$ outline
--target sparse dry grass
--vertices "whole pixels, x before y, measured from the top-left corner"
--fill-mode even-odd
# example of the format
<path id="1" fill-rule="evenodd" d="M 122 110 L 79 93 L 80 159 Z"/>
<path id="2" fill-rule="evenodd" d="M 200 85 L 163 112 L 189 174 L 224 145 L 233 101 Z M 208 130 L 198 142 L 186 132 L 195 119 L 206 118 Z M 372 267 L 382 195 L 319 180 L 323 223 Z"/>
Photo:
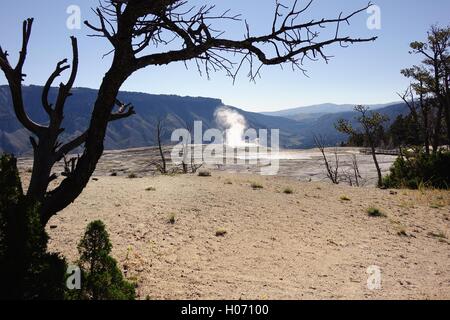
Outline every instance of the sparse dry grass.
<path id="1" fill-rule="evenodd" d="M 287 187 L 285 188 L 284 188 L 283 192 L 284 194 L 288 194 L 289 195 L 294 193 L 294 191 L 291 187 Z"/>
<path id="2" fill-rule="evenodd" d="M 381 210 L 377 208 L 372 206 L 373 207 L 370 207 L 366 210 L 368 215 L 371 217 L 387 217 L 387 215 Z"/>
<path id="3" fill-rule="evenodd" d="M 447 239 L 447 235 L 442 231 L 437 231 L 439 232 L 429 232 L 428 235 L 434 238 L 441 239 Z"/>
<path id="4" fill-rule="evenodd" d="M 175 224 L 176 220 L 176 215 L 174 213 L 170 213 L 172 214 L 169 214 L 168 221 L 170 224 Z"/>
<path id="5" fill-rule="evenodd" d="M 430 189 L 423 189 L 421 190 L 405 190 L 404 194 L 410 199 L 408 200 L 403 200 L 404 206 L 412 208 L 418 205 L 424 205 L 429 207 L 438 209 L 443 207 L 450 206 L 450 193 L 448 190 Z"/>
<path id="6" fill-rule="evenodd" d="M 264 188 L 264 187 L 261 183 L 257 182 L 253 182 L 252 181 L 251 186 L 254 190 L 260 190 Z"/>
<path id="7" fill-rule="evenodd" d="M 407 237 L 408 237 L 408 235 L 406 227 L 402 226 L 403 225 L 398 225 L 396 229 L 397 232 L 396 232 L 398 236 Z"/>

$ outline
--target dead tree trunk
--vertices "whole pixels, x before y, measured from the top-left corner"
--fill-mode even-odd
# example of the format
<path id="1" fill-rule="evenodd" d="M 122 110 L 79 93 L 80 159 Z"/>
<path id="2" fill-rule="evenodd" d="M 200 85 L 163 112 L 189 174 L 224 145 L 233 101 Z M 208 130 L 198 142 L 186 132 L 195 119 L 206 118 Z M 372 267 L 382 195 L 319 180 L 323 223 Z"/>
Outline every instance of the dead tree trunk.
<path id="1" fill-rule="evenodd" d="M 445 98 L 444 96 L 445 109 L 444 114 L 445 112 L 445 117 L 447 133 L 447 142 L 450 146 L 450 83 L 450 73 L 448 64 L 450 64 L 450 62 L 446 61 L 445 67 L 444 78 Z M 450 58 L 446 59 L 450 61 Z"/>
<path id="2" fill-rule="evenodd" d="M 430 134 L 429 115 L 429 107 L 424 105 L 422 109 L 422 113 L 424 130 L 424 137 L 425 151 L 427 155 L 430 155 Z"/>
<path id="3" fill-rule="evenodd" d="M 327 176 L 333 184 L 339 184 L 339 159 L 336 148 L 334 153 L 335 157 L 335 166 L 334 166 L 329 162 L 325 152 L 324 142 L 322 137 L 319 137 L 315 135 L 313 136 L 315 143 L 316 147 L 319 149 L 322 155 L 327 173 Z"/>
<path id="4" fill-rule="evenodd" d="M 164 129 L 163 126 L 163 120 L 159 119 L 158 119 L 156 123 L 156 137 L 161 160 L 161 163 L 160 170 L 162 174 L 167 174 L 167 164 L 163 149 L 162 142 L 162 133 Z"/>
<path id="5" fill-rule="evenodd" d="M 373 141 L 373 138 L 371 137 L 370 136 L 369 140 L 371 151 L 372 157 L 376 168 L 378 180 L 377 184 L 379 188 L 380 187 L 383 185 L 383 179 L 381 170 L 376 154 L 376 147 Z"/>
<path id="6" fill-rule="evenodd" d="M 434 127 L 433 140 L 432 142 L 433 154 L 435 154 L 438 152 L 440 144 L 441 144 L 442 124 L 443 106 L 440 102 L 437 102 L 437 110 Z"/>

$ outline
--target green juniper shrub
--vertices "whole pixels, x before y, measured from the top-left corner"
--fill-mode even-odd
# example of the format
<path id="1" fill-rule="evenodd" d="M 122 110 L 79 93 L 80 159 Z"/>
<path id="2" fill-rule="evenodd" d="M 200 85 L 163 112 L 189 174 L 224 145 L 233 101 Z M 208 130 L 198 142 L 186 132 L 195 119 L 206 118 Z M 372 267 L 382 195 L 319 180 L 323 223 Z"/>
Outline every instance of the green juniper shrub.
<path id="1" fill-rule="evenodd" d="M 0 294 L 0 299 L 28 300 L 35 299 L 64 299 L 66 262 L 56 254 L 47 253 L 48 236 L 45 231 L 45 227 L 41 223 L 39 211 L 39 204 L 27 198 L 23 193 L 15 158 L 10 155 L 2 155 L 0 159 L 0 275 L 1 279 Z"/>
<path id="2" fill-rule="evenodd" d="M 386 188 L 402 188 L 417 189 L 423 186 L 441 189 L 448 189 L 450 185 L 450 152 L 445 152 L 441 151 L 430 155 L 420 151 L 413 154 L 408 154 L 404 157 L 399 157 L 394 163 L 390 170 L 390 174 L 385 177 L 383 183 Z"/>
<path id="3" fill-rule="evenodd" d="M 80 255 L 79 264 L 82 273 L 81 290 L 72 292 L 69 298 L 87 300 L 134 300 L 136 296 L 135 291 L 135 286 L 124 279 L 115 259 L 110 256 L 112 246 L 104 224 L 100 221 L 93 221 L 87 226 L 86 231 L 78 246 L 78 250 Z"/>

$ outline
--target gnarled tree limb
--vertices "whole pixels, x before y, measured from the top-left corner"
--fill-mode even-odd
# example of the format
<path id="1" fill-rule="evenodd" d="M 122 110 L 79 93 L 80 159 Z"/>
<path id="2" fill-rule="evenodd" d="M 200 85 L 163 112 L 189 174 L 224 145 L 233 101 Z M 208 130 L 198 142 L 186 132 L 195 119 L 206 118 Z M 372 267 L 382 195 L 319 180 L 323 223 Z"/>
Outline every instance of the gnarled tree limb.
<path id="1" fill-rule="evenodd" d="M 0 47 L 0 68 L 4 73 L 8 82 L 12 97 L 15 114 L 20 123 L 27 129 L 38 137 L 43 135 L 46 129 L 46 127 L 36 123 L 30 119 L 25 110 L 22 92 L 22 81 L 24 76 L 23 69 L 27 53 L 27 48 L 32 29 L 33 19 L 28 19 L 23 22 L 22 48 L 20 52 L 18 62 L 14 70 L 8 60 L 8 53 Z"/>
<path id="2" fill-rule="evenodd" d="M 64 156 L 68 154 L 73 150 L 79 147 L 84 143 L 85 143 L 88 135 L 88 131 L 83 132 L 83 133 L 67 143 L 61 146 L 56 153 L 56 158 L 59 162 Z M 110 122 L 119 120 L 124 119 L 131 116 L 135 114 L 133 106 L 129 105 L 126 111 L 122 112 L 112 113 L 109 120 Z"/>

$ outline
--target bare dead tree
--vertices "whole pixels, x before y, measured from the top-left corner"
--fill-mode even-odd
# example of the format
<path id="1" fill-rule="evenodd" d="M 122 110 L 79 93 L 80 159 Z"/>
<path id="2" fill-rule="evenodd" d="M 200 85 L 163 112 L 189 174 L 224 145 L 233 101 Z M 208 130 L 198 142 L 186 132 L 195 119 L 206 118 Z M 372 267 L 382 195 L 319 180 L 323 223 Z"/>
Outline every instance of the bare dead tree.
<path id="1" fill-rule="evenodd" d="M 160 161 L 157 161 L 153 163 L 157 168 L 159 172 L 163 174 L 167 174 L 167 162 L 164 153 L 162 142 L 162 136 L 164 132 L 165 128 L 164 127 L 164 122 L 165 121 L 160 118 L 159 117 L 156 121 L 155 128 L 155 137 L 157 141 L 159 153 L 160 155 Z"/>
<path id="2" fill-rule="evenodd" d="M 73 58 L 69 80 L 59 86 L 58 96 L 53 104 L 48 101 L 48 93 L 54 80 L 69 68 L 65 60 L 59 62 L 44 87 L 41 103 L 51 121 L 47 127 L 32 121 L 26 113 L 22 93 L 22 82 L 25 76 L 23 69 L 34 20 L 28 19 L 23 23 L 22 46 L 16 67 L 11 65 L 7 52 L 0 48 L 0 66 L 9 84 L 16 116 L 23 126 L 32 133 L 31 143 L 34 149 L 34 161 L 32 177 L 27 196 L 41 203 L 41 219 L 44 226 L 51 217 L 69 205 L 78 197 L 89 181 L 104 150 L 104 139 L 109 122 L 127 117 L 135 113 L 131 105 L 120 112 L 113 112 L 119 90 L 124 82 L 135 72 L 146 67 L 166 65 L 170 63 L 192 61 L 209 76 L 210 72 L 224 70 L 233 80 L 246 63 L 249 67 L 249 77 L 253 80 L 259 76 L 262 65 L 279 65 L 288 63 L 304 72 L 303 61 L 307 59 L 315 60 L 321 58 L 328 61 L 323 49 L 333 44 L 345 45 L 376 40 L 376 38 L 357 38 L 341 35 L 342 24 L 348 24 L 354 16 L 365 11 L 371 4 L 346 15 L 341 13 L 336 18 L 300 21 L 303 13 L 310 8 L 311 2 L 301 9 L 295 0 L 291 8 L 277 2 L 271 30 L 267 35 L 252 36 L 249 25 L 245 23 L 245 36 L 242 40 L 227 39 L 215 24 L 219 21 L 240 21 L 240 15 L 233 15 L 228 11 L 215 15 L 213 6 L 190 7 L 190 0 L 133 0 L 125 1 L 111 0 L 101 2 L 95 11 L 99 23 L 84 22 L 95 33 L 91 36 L 105 38 L 111 46 L 112 62 L 100 85 L 89 125 L 83 134 L 65 143 L 59 142 L 59 136 L 64 130 L 61 126 L 66 101 L 74 84 L 78 68 L 78 49 L 76 39 L 72 37 Z M 53 190 L 48 189 L 52 166 L 77 147 L 82 147 L 83 151 L 73 171 Z M 330 26 L 336 29 L 332 36 L 325 38 L 318 31 Z"/>
<path id="3" fill-rule="evenodd" d="M 76 163 L 78 161 L 79 157 L 72 157 L 68 159 L 65 154 L 63 158 L 64 162 L 64 170 L 61 175 L 66 177 L 70 176 L 75 169 Z"/>
<path id="4" fill-rule="evenodd" d="M 343 166 L 341 166 L 341 161 L 339 157 L 337 148 L 334 148 L 333 152 L 334 158 L 334 163 L 328 159 L 328 157 L 326 153 L 324 140 L 322 136 L 313 134 L 313 136 L 316 147 L 320 150 L 324 163 L 326 170 L 327 178 L 334 184 L 339 184 L 344 181 L 348 183 L 350 186 L 354 186 L 359 187 L 362 183 L 363 178 L 360 173 L 359 166 L 357 158 L 355 154 L 351 155 L 351 161 L 348 166 L 345 161 Z"/>
<path id="5" fill-rule="evenodd" d="M 333 184 L 338 184 L 340 183 L 339 174 L 339 163 L 340 163 L 336 147 L 334 150 L 334 154 L 335 160 L 334 165 L 329 161 L 325 151 L 325 145 L 323 140 L 324 140 L 322 136 L 318 136 L 314 134 L 313 136 L 316 147 L 319 149 L 322 155 L 324 162 L 325 167 L 327 172 L 327 176 Z"/>
<path id="6" fill-rule="evenodd" d="M 189 155 L 189 161 L 187 158 L 182 160 L 182 165 L 183 173 L 187 174 L 189 172 L 195 174 L 203 165 L 203 163 L 197 163 L 195 158 L 195 154 L 193 148 L 194 144 L 194 140 L 193 138 L 194 134 L 193 130 L 193 126 L 186 122 L 184 124 L 185 129 L 189 132 L 191 139 L 191 141 L 190 141 L 184 145 L 183 152 L 185 155 Z M 190 163 L 189 168 L 187 161 L 191 162 Z"/>
<path id="7" fill-rule="evenodd" d="M 184 128 L 189 132 L 190 136 L 190 141 L 185 140 L 183 143 L 183 158 L 181 164 L 181 166 L 183 174 L 188 174 L 189 172 L 189 166 L 188 168 L 189 161 L 192 161 L 192 156 L 193 158 L 192 151 L 192 140 L 193 142 L 192 133 L 192 127 L 186 122 L 184 122 Z"/>
<path id="8" fill-rule="evenodd" d="M 360 186 L 364 184 L 364 182 L 359 170 L 359 166 L 358 162 L 357 157 L 354 153 L 352 156 L 351 154 L 351 161 L 349 165 L 349 168 L 343 169 L 342 169 L 340 174 L 341 180 L 346 181 L 347 181 L 350 186 L 360 187 Z"/>
<path id="9" fill-rule="evenodd" d="M 359 181 L 363 178 L 362 177 L 360 173 L 358 161 L 357 157 L 354 153 L 352 156 L 352 163 L 351 168 L 353 169 L 353 173 L 355 184 L 358 188 L 361 185 Z"/>
<path id="10" fill-rule="evenodd" d="M 340 176 L 342 180 L 343 181 L 347 182 L 349 185 L 353 187 L 354 186 L 354 182 L 353 175 L 350 171 L 346 170 L 342 170 Z"/>

